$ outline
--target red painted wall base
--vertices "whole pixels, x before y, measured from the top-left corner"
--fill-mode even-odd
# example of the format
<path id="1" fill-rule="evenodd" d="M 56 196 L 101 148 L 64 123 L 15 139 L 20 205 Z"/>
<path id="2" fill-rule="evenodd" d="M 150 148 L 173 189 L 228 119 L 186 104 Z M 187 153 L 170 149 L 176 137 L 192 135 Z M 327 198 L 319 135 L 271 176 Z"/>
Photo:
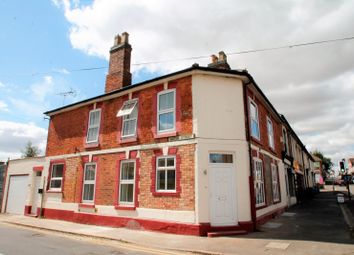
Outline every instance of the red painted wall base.
<path id="1" fill-rule="evenodd" d="M 287 206 L 284 207 L 280 208 L 279 208 L 273 211 L 261 216 L 257 217 L 256 223 L 257 227 L 258 225 L 262 225 L 266 223 L 268 221 L 276 217 L 284 212 L 287 208 Z"/>
<path id="2" fill-rule="evenodd" d="M 42 211 L 42 216 L 46 218 L 70 221 L 76 223 L 115 227 L 124 227 L 132 229 L 138 229 L 156 231 L 178 234 L 189 235 L 206 236 L 208 232 L 232 230 L 245 230 L 249 232 L 253 230 L 253 226 L 252 222 L 240 222 L 238 226 L 216 227 L 212 227 L 209 223 L 193 224 L 189 224 L 172 222 L 131 218 L 98 215 L 86 213 L 63 210 L 44 208 Z"/>

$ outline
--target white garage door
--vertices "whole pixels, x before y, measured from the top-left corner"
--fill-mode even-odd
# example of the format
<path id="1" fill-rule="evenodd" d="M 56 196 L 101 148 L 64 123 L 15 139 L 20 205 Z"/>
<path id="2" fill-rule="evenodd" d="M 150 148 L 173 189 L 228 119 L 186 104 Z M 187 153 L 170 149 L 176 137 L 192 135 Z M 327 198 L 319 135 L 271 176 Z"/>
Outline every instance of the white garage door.
<path id="1" fill-rule="evenodd" d="M 28 175 L 24 175 L 26 176 L 10 176 L 10 180 L 9 184 L 7 204 L 6 211 L 7 213 L 18 214 L 24 214 L 24 211 L 27 194 L 28 182 Z"/>

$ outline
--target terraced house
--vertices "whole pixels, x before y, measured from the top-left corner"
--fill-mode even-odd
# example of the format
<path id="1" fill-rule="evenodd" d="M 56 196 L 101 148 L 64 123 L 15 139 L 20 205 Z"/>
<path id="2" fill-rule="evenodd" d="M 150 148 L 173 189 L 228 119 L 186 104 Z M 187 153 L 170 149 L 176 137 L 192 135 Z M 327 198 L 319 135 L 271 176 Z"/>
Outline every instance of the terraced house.
<path id="1" fill-rule="evenodd" d="M 30 186 L 23 187 L 27 195 L 23 199 L 23 207 L 26 214 L 35 214 L 50 218 L 99 225 L 154 230 L 174 233 L 200 235 L 221 231 L 252 231 L 259 225 L 287 208 L 287 185 L 283 157 L 284 140 L 282 134 L 283 120 L 246 70 L 231 70 L 224 52 L 212 56 L 212 61 L 207 68 L 195 64 L 189 68 L 136 84 L 131 84 L 130 62 L 132 49 L 127 32 L 115 37 L 115 42 L 110 51 L 109 71 L 106 80 L 105 91 L 102 95 L 46 112 L 50 118 L 47 147 L 45 158 L 28 165 L 26 175 Z M 7 176 L 6 195 L 11 201 L 11 184 L 21 168 L 10 161 Z M 36 196 L 40 184 L 45 186 L 41 196 Z M 33 176 L 37 176 L 39 185 L 35 185 Z"/>

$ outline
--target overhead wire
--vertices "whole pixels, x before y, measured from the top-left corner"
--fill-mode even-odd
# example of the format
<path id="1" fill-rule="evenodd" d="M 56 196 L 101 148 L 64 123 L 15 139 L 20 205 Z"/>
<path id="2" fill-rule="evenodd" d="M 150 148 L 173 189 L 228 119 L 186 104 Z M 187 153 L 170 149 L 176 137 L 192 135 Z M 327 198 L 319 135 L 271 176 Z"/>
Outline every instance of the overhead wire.
<path id="1" fill-rule="evenodd" d="M 272 51 L 284 49 L 290 49 L 300 47 L 311 46 L 320 44 L 324 44 L 336 42 L 354 40 L 354 36 L 345 37 L 325 40 L 307 42 L 280 46 L 257 49 L 252 49 L 233 52 L 229 52 L 225 53 L 229 56 L 232 55 L 237 55 L 254 53 L 261 52 Z M 99 66 L 97 67 L 89 67 L 74 69 L 68 69 L 64 68 L 65 72 L 58 70 L 54 70 L 46 72 L 38 72 L 30 74 L 0 74 L 0 76 L 26 76 L 24 75 L 33 76 L 44 75 L 46 74 L 57 73 L 90 71 L 96 70 L 107 69 L 109 66 Z M 211 57 L 209 55 L 199 55 L 201 56 L 196 56 L 180 58 L 167 59 L 163 60 L 151 61 L 131 64 L 134 66 L 148 65 L 155 64 L 161 64 L 165 63 L 182 61 L 203 59 Z"/>

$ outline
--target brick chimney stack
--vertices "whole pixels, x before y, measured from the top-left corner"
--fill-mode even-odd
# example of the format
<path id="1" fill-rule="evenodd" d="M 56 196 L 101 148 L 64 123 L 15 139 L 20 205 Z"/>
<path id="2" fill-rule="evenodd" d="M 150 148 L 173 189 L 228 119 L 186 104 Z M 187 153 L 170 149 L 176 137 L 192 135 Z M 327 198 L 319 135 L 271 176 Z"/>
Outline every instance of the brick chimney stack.
<path id="1" fill-rule="evenodd" d="M 130 72 L 131 54 L 132 48 L 129 42 L 129 35 L 126 31 L 120 35 L 117 35 L 114 40 L 114 44 L 110 51 L 109 69 L 108 73 L 106 77 L 105 92 L 106 93 L 122 88 L 122 87 L 131 85 L 131 80 L 132 76 Z"/>
<path id="2" fill-rule="evenodd" d="M 209 66 L 207 67 L 222 69 L 230 70 L 231 69 L 228 63 L 227 62 L 227 58 L 226 54 L 222 51 L 219 52 L 219 57 L 218 57 L 215 55 L 211 55 L 211 63 L 207 65 Z"/>

